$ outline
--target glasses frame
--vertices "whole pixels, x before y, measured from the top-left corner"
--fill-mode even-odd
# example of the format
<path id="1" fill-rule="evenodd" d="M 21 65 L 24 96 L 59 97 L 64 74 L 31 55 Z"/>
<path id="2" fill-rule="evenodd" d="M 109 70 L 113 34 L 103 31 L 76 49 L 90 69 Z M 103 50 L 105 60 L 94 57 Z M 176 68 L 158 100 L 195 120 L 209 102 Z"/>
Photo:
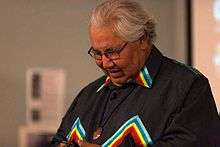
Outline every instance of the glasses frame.
<path id="1" fill-rule="evenodd" d="M 112 48 L 107 49 L 103 52 L 100 51 L 100 55 L 98 54 L 94 55 L 96 54 L 93 52 L 92 54 L 92 51 L 97 51 L 99 50 L 96 50 L 92 47 L 90 47 L 89 51 L 88 49 L 88 54 L 96 60 L 102 60 L 102 56 L 105 55 L 105 57 L 106 57 L 112 60 L 116 60 L 116 59 L 120 58 L 120 53 L 124 50 L 128 43 L 127 41 L 126 44 L 125 42 L 121 48 Z M 111 54 L 117 55 L 118 56 L 113 57 L 112 58 Z M 108 52 L 109 49 L 112 50 Z"/>

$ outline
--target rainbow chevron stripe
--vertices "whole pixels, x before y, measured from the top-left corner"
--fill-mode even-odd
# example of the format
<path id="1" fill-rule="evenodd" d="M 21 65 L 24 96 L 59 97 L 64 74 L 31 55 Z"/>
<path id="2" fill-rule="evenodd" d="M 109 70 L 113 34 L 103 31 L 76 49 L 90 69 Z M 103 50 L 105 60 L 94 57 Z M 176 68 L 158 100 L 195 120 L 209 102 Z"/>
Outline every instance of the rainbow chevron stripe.
<path id="1" fill-rule="evenodd" d="M 107 85 L 111 82 L 110 77 L 107 77 L 104 83 L 105 84 L 103 84 L 98 88 L 96 92 L 99 92 L 103 87 Z"/>
<path id="2" fill-rule="evenodd" d="M 137 115 L 128 120 L 126 123 L 121 126 L 117 132 L 102 145 L 102 147 L 116 147 L 120 144 L 121 144 L 125 137 L 129 134 L 132 136 L 137 146 L 143 147 L 147 147 L 148 145 L 152 145 L 153 143 L 150 137 L 150 136 L 144 126 L 141 120 L 138 115 Z"/>
<path id="3" fill-rule="evenodd" d="M 66 137 L 66 138 L 68 142 L 72 142 L 73 141 L 78 142 L 78 140 L 82 140 L 81 141 L 86 139 L 86 133 L 82 125 L 81 124 L 79 117 L 78 117 L 74 123 L 72 127 L 70 132 L 69 133 Z"/>
<path id="4" fill-rule="evenodd" d="M 138 73 L 135 79 L 137 83 L 143 86 L 150 88 L 152 87 L 152 82 L 153 84 L 152 79 L 153 78 L 151 78 L 147 68 L 146 65 L 139 73 L 139 75 Z"/>
<path id="5" fill-rule="evenodd" d="M 135 77 L 134 79 L 136 83 L 140 85 L 145 87 L 150 88 L 152 87 L 153 81 L 146 66 L 145 65 Z M 104 87 L 110 83 L 111 81 L 110 77 L 108 76 L 105 81 L 104 84 L 103 84 L 98 88 L 96 92 L 98 92 Z"/>

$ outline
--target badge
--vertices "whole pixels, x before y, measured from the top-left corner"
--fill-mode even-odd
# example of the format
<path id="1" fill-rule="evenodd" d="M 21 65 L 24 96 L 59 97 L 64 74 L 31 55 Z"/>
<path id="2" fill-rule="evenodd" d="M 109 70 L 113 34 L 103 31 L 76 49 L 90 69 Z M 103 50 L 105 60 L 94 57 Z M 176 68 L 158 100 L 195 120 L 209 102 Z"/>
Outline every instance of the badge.
<path id="1" fill-rule="evenodd" d="M 98 127 L 100 128 L 97 128 L 95 132 L 93 134 L 93 140 L 94 140 L 98 139 L 101 135 L 102 131 L 102 128 Z"/>

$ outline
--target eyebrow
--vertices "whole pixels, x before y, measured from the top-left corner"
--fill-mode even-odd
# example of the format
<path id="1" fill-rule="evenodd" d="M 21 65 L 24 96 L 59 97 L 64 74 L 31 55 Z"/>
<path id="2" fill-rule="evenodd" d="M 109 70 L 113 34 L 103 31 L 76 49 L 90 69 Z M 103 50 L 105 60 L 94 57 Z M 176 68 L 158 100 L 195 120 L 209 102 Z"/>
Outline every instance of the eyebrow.
<path id="1" fill-rule="evenodd" d="M 107 48 L 103 51 L 104 52 L 108 51 L 106 52 L 110 51 L 117 50 L 120 48 L 118 47 L 109 47 L 111 48 Z M 92 51 L 98 52 L 102 52 L 102 51 L 99 50 L 93 47 L 90 47 L 94 50 Z"/>

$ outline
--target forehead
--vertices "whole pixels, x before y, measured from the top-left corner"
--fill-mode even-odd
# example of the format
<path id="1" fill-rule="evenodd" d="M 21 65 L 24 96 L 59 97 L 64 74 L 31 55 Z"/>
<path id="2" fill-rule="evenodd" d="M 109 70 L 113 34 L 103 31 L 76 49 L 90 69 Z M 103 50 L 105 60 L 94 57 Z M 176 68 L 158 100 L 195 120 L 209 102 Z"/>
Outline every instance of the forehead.
<path id="1" fill-rule="evenodd" d="M 89 32 L 91 45 L 95 48 L 99 49 L 112 47 L 117 47 L 119 45 L 124 41 L 118 37 L 112 30 L 111 27 L 107 26 L 101 27 L 91 26 Z"/>

